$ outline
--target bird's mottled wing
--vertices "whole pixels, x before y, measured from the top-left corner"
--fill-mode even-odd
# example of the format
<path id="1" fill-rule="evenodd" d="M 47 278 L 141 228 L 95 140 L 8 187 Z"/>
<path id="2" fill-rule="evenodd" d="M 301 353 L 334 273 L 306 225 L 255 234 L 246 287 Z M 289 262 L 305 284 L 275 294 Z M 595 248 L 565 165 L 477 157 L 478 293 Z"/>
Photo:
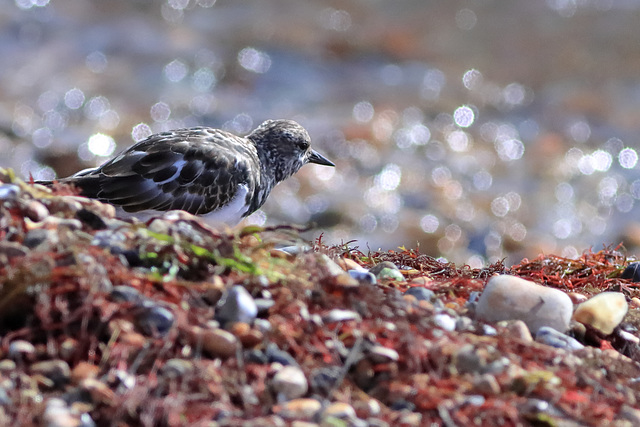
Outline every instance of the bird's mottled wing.
<path id="1" fill-rule="evenodd" d="M 257 184 L 249 171 L 258 167 L 255 149 L 238 137 L 218 130 L 206 128 L 185 129 L 154 135 L 138 143 L 112 160 L 106 163 L 88 176 L 78 177 L 76 184 L 82 188 L 85 194 L 122 207 L 125 211 L 134 212 L 148 209 L 161 210 L 181 209 L 193 214 L 204 214 L 215 210 L 228 203 L 234 196 L 240 184 L 248 185 L 247 200 L 252 194 Z"/>

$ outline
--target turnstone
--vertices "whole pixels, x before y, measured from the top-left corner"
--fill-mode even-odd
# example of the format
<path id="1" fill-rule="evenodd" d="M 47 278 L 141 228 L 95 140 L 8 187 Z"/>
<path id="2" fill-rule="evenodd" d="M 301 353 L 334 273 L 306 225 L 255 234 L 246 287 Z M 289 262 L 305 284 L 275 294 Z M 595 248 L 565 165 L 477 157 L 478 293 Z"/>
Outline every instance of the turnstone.
<path id="1" fill-rule="evenodd" d="M 198 127 L 175 130 L 152 135 L 136 144 L 99 167 L 84 170 L 57 182 L 72 184 L 80 189 L 82 195 L 115 205 L 127 212 L 183 210 L 195 215 L 206 215 L 215 221 L 234 224 L 255 211 L 263 205 L 274 186 L 297 172 L 304 164 L 311 163 L 330 166 L 336 166 L 310 147 L 310 136 L 302 126 L 292 120 L 267 120 L 245 137 L 240 137 L 222 130 L 206 127 Z M 52 185 L 53 181 L 40 181 L 41 184 Z"/>

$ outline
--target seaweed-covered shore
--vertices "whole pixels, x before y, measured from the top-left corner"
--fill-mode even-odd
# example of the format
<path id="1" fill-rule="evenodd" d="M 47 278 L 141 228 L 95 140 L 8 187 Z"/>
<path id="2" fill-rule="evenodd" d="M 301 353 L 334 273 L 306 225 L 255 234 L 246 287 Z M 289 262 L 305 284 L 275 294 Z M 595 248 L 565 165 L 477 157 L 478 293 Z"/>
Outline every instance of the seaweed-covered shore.
<path id="1" fill-rule="evenodd" d="M 60 186 L 52 191 L 17 180 L 9 170 L 0 170 L 0 424 L 65 426 L 192 425 L 246 426 L 529 425 L 640 425 L 640 360 L 635 282 L 619 277 L 630 261 L 618 247 L 586 252 L 576 261 L 545 254 L 511 267 L 498 263 L 477 270 L 445 263 L 414 250 L 366 253 L 349 245 L 327 246 L 320 235 L 315 242 L 304 242 L 294 226 L 213 229 L 192 216 L 172 213 L 142 223 L 115 220 L 113 207 L 73 195 L 72 189 Z M 623 293 L 631 306 L 624 320 L 610 335 L 574 328 L 570 332 L 584 347 L 576 350 L 557 348 L 536 340 L 517 322 L 486 323 L 477 319 L 473 310 L 476 297 L 496 273 L 519 276 L 568 293 L 576 303 L 607 290 Z"/>

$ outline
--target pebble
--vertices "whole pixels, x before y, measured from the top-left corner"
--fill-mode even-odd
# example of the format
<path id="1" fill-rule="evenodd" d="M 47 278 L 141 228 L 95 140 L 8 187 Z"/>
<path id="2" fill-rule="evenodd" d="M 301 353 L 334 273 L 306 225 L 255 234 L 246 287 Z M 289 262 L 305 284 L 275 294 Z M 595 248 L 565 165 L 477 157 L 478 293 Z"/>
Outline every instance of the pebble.
<path id="1" fill-rule="evenodd" d="M 166 362 L 159 371 L 167 378 L 172 379 L 178 379 L 184 377 L 194 371 L 194 366 L 192 362 L 188 360 L 174 358 L 166 361 Z"/>
<path id="2" fill-rule="evenodd" d="M 536 334 L 535 341 L 554 347 L 564 349 L 570 351 L 579 350 L 585 348 L 582 344 L 573 338 L 560 332 L 553 328 L 544 326 L 539 329 Z"/>
<path id="3" fill-rule="evenodd" d="M 349 425 L 352 425 L 357 419 L 356 411 L 352 406 L 347 403 L 341 402 L 333 402 L 326 407 L 322 413 L 321 419 L 332 418 L 336 418 L 341 420 L 345 420 L 349 421 Z"/>
<path id="4" fill-rule="evenodd" d="M 421 276 L 419 277 L 414 277 L 409 283 L 410 286 L 419 287 L 423 287 L 428 285 L 432 285 L 434 282 L 433 280 L 425 276 Z"/>
<path id="5" fill-rule="evenodd" d="M 432 291 L 423 287 L 415 286 L 408 289 L 405 293 L 406 295 L 410 295 L 414 296 L 417 300 L 422 301 L 431 301 L 435 299 L 435 293 Z"/>
<path id="6" fill-rule="evenodd" d="M 491 374 L 486 373 L 474 378 L 473 384 L 473 388 L 474 392 L 484 395 L 484 396 L 495 395 L 499 394 L 501 390 L 500 386 L 495 376 Z"/>
<path id="7" fill-rule="evenodd" d="M 225 358 L 234 356 L 239 348 L 239 340 L 231 333 L 221 329 L 208 329 L 196 328 L 201 331 L 196 332 L 195 337 L 196 340 L 200 340 L 203 350 L 212 357 L 220 357 Z"/>
<path id="8" fill-rule="evenodd" d="M 283 417 L 283 418 L 291 420 L 296 419 L 304 419 L 309 420 L 322 409 L 322 403 L 316 399 L 308 398 L 299 398 L 277 405 L 273 408 L 273 412 Z"/>
<path id="9" fill-rule="evenodd" d="M 310 384 L 313 392 L 323 395 L 327 395 L 336 385 L 341 376 L 341 368 L 337 366 L 330 366 L 326 367 L 318 368 L 312 372 L 310 379 Z"/>
<path id="10" fill-rule="evenodd" d="M 16 370 L 17 366 L 15 362 L 15 361 L 8 359 L 3 359 L 1 360 L 0 361 L 0 373 L 10 373 Z"/>
<path id="11" fill-rule="evenodd" d="M 118 369 L 112 368 L 109 372 L 106 379 L 107 383 L 111 388 L 117 392 L 123 392 L 128 391 L 133 389 L 136 384 L 136 376 L 122 369 Z"/>
<path id="12" fill-rule="evenodd" d="M 0 255 L 4 255 L 8 258 L 18 257 L 25 256 L 28 252 L 28 248 L 16 242 L 4 241 L 0 241 Z"/>
<path id="13" fill-rule="evenodd" d="M 37 228 L 28 231 L 25 235 L 23 241 L 24 246 L 28 248 L 33 249 L 45 242 L 49 242 L 49 245 L 54 245 L 58 243 L 58 235 L 53 230 L 41 229 Z"/>
<path id="14" fill-rule="evenodd" d="M 7 392 L 5 386 L 0 386 L 0 405 L 4 406 L 13 404 L 13 401 Z M 0 424 L 2 420 L 2 419 L 1 415 L 0 418 Z"/>
<path id="15" fill-rule="evenodd" d="M 136 317 L 136 325 L 147 335 L 152 336 L 156 334 L 164 335 L 169 332 L 175 320 L 175 317 L 171 311 L 166 308 L 159 306 L 154 303 L 149 302 L 149 305 L 144 307 Z"/>
<path id="16" fill-rule="evenodd" d="M 78 414 L 73 411 L 63 399 L 57 398 L 51 398 L 46 401 L 43 416 L 44 425 L 48 427 L 88 427 L 95 426 L 95 423 L 88 414 Z"/>
<path id="17" fill-rule="evenodd" d="M 15 360 L 24 357 L 28 357 L 34 355 L 36 350 L 33 344 L 27 341 L 21 340 L 16 340 L 11 342 L 9 346 L 8 353 L 8 357 Z"/>
<path id="18" fill-rule="evenodd" d="M 433 316 L 433 321 L 435 325 L 446 331 L 451 332 L 455 330 L 456 326 L 456 319 L 448 314 L 440 313 Z"/>
<path id="19" fill-rule="evenodd" d="M 618 414 L 619 418 L 629 421 L 632 425 L 636 425 L 636 426 L 640 425 L 640 409 L 632 407 L 627 405 L 623 405 L 620 409 Z"/>
<path id="20" fill-rule="evenodd" d="M 20 193 L 20 187 L 16 185 L 12 184 L 0 184 L 0 200 L 3 201 L 15 200 Z"/>
<path id="21" fill-rule="evenodd" d="M 76 211 L 76 218 L 84 223 L 94 230 L 102 230 L 107 229 L 107 225 L 103 219 L 98 215 L 92 211 L 85 208 Z"/>
<path id="22" fill-rule="evenodd" d="M 113 405 L 115 402 L 116 394 L 111 389 L 108 385 L 97 379 L 93 378 L 87 378 L 80 383 L 79 387 L 90 395 L 93 402 L 96 403 L 101 403 L 107 405 Z"/>
<path id="23" fill-rule="evenodd" d="M 339 309 L 333 309 L 321 318 L 326 323 L 332 323 L 350 321 L 352 320 L 359 321 L 361 320 L 361 316 L 356 312 L 351 310 Z"/>
<path id="24" fill-rule="evenodd" d="M 606 335 L 611 334 L 616 327 L 621 323 L 628 310 L 628 306 L 624 294 L 617 292 L 603 292 L 578 305 L 574 313 L 573 318 L 578 322 L 591 326 Z"/>
<path id="25" fill-rule="evenodd" d="M 111 299 L 116 302 L 128 302 L 137 303 L 141 301 L 142 297 L 139 291 L 135 288 L 131 286 L 123 285 L 118 285 L 113 288 L 110 294 Z"/>
<path id="26" fill-rule="evenodd" d="M 636 282 L 640 281 L 640 262 L 633 262 L 628 265 L 621 274 L 620 278 L 625 279 L 631 280 L 632 282 Z"/>
<path id="27" fill-rule="evenodd" d="M 289 365 L 298 366 L 298 364 L 294 357 L 289 354 L 289 353 L 278 348 L 276 344 L 270 343 L 267 347 L 265 354 L 269 363 L 278 363 L 284 365 Z"/>
<path id="28" fill-rule="evenodd" d="M 353 278 L 340 267 L 337 263 L 330 259 L 327 255 L 323 254 L 317 254 L 317 263 L 326 274 L 334 279 L 336 285 L 349 288 L 352 287 L 358 287 L 360 282 Z"/>
<path id="29" fill-rule="evenodd" d="M 298 366 L 284 366 L 275 374 L 272 380 L 271 385 L 277 396 L 277 400 L 280 402 L 291 400 L 304 396 L 308 389 L 308 383 L 304 373 Z"/>
<path id="30" fill-rule="evenodd" d="M 397 269 L 388 268 L 384 268 L 375 276 L 381 281 L 385 280 L 390 281 L 405 281 L 404 277 L 401 272 Z"/>
<path id="31" fill-rule="evenodd" d="M 31 372 L 34 374 L 40 374 L 51 380 L 56 387 L 65 384 L 70 378 L 71 371 L 69 365 L 64 360 L 50 360 L 34 363 L 31 367 Z"/>
<path id="32" fill-rule="evenodd" d="M 481 329 L 482 330 L 482 334 L 486 336 L 496 336 L 497 334 L 497 329 L 490 325 L 484 324 Z"/>
<path id="33" fill-rule="evenodd" d="M 257 329 L 252 328 L 249 324 L 241 322 L 236 322 L 230 327 L 229 331 L 237 337 L 240 341 L 244 348 L 251 348 L 256 346 L 262 342 L 264 338 L 264 334 Z"/>
<path id="34" fill-rule="evenodd" d="M 375 275 L 378 276 L 382 270 L 386 268 L 390 269 L 399 270 L 397 266 L 393 263 L 389 261 L 383 261 L 370 268 L 369 271 L 370 272 Z"/>
<path id="35" fill-rule="evenodd" d="M 337 264 L 344 270 L 347 271 L 351 270 L 364 271 L 368 271 L 363 267 L 355 261 L 349 258 L 341 258 L 337 260 Z"/>
<path id="36" fill-rule="evenodd" d="M 573 304 L 570 298 L 560 290 L 539 285 L 535 283 L 515 276 L 499 275 L 491 278 L 488 282 L 477 303 L 476 310 L 476 317 L 487 322 L 495 322 L 503 320 L 523 320 L 534 334 L 542 327 L 548 326 L 562 332 L 568 329 L 573 309 Z"/>
<path id="37" fill-rule="evenodd" d="M 469 312 L 470 316 L 471 315 L 476 312 L 478 301 L 481 295 L 481 292 L 475 291 L 474 291 L 470 293 L 466 303 L 465 302 L 465 307 Z"/>
<path id="38" fill-rule="evenodd" d="M 461 373 L 479 373 L 486 367 L 487 363 L 486 358 L 481 350 L 475 348 L 469 344 L 461 348 L 455 355 L 454 359 L 457 370 Z"/>
<path id="39" fill-rule="evenodd" d="M 257 316 L 258 312 L 258 308 L 253 298 L 243 286 L 239 285 L 234 285 L 230 290 L 224 293 L 216 305 L 214 318 L 223 326 L 232 323 L 238 322 L 251 323 Z"/>
<path id="40" fill-rule="evenodd" d="M 81 361 L 74 367 L 70 374 L 70 379 L 73 384 L 79 384 L 84 380 L 88 378 L 97 378 L 100 371 L 100 367 L 89 362 Z"/>
<path id="41" fill-rule="evenodd" d="M 394 362 L 399 360 L 399 355 L 397 351 L 391 348 L 376 345 L 369 350 L 369 354 L 368 356 L 371 362 L 375 364 L 384 363 Z"/>
<path id="42" fill-rule="evenodd" d="M 375 275 L 367 271 L 355 270 L 349 270 L 348 273 L 352 278 L 357 280 L 360 284 L 369 285 L 374 285 L 377 283 L 377 279 Z"/>
<path id="43" fill-rule="evenodd" d="M 509 334 L 513 337 L 521 340 L 525 342 L 532 342 L 533 340 L 532 334 L 526 324 L 521 320 L 510 320 L 508 321 L 502 321 L 498 323 L 498 326 L 501 326 L 505 327 Z"/>
<path id="44" fill-rule="evenodd" d="M 472 319 L 466 316 L 459 316 L 456 321 L 455 330 L 463 332 L 468 331 L 475 331 L 475 330 Z"/>
<path id="45" fill-rule="evenodd" d="M 583 294 L 575 292 L 571 292 L 567 294 L 571 299 L 574 304 L 579 304 L 586 301 L 589 298 Z"/>
<path id="46" fill-rule="evenodd" d="M 31 200 L 27 205 L 25 209 L 25 215 L 33 221 L 38 222 L 43 220 L 49 215 L 49 211 L 44 204 L 36 200 Z"/>
<path id="47" fill-rule="evenodd" d="M 53 216 L 48 216 L 42 221 L 38 223 L 34 228 L 42 228 L 49 229 L 53 230 L 58 229 L 63 227 L 73 231 L 82 230 L 82 224 L 80 220 L 74 219 L 61 218 Z"/>
<path id="48" fill-rule="evenodd" d="M 305 253 L 310 251 L 311 247 L 307 245 L 288 245 L 290 246 L 285 246 L 277 248 L 275 249 L 282 252 L 288 255 L 297 255 Z"/>
<path id="49" fill-rule="evenodd" d="M 273 299 L 269 298 L 255 298 L 254 301 L 256 305 L 257 309 L 257 315 L 265 316 L 268 315 L 270 309 L 275 305 L 275 301 Z"/>

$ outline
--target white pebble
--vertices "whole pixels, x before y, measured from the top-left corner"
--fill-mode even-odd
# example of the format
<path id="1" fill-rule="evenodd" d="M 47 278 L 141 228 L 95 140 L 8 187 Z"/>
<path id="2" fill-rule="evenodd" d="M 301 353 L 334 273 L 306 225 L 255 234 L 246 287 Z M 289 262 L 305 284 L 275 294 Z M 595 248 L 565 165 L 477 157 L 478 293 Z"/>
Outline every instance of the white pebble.
<path id="1" fill-rule="evenodd" d="M 628 310 L 628 304 L 624 295 L 619 292 L 603 292 L 578 305 L 574 314 L 573 318 L 580 323 L 591 326 L 607 335 L 611 334 L 615 328 L 621 323 Z"/>
<path id="2" fill-rule="evenodd" d="M 515 276 L 501 275 L 491 277 L 477 303 L 476 314 L 478 318 L 488 322 L 496 322 L 504 320 L 522 320 L 534 334 L 542 326 L 549 326 L 561 332 L 568 330 L 574 305 L 568 295 L 560 290 L 543 286 Z"/>

